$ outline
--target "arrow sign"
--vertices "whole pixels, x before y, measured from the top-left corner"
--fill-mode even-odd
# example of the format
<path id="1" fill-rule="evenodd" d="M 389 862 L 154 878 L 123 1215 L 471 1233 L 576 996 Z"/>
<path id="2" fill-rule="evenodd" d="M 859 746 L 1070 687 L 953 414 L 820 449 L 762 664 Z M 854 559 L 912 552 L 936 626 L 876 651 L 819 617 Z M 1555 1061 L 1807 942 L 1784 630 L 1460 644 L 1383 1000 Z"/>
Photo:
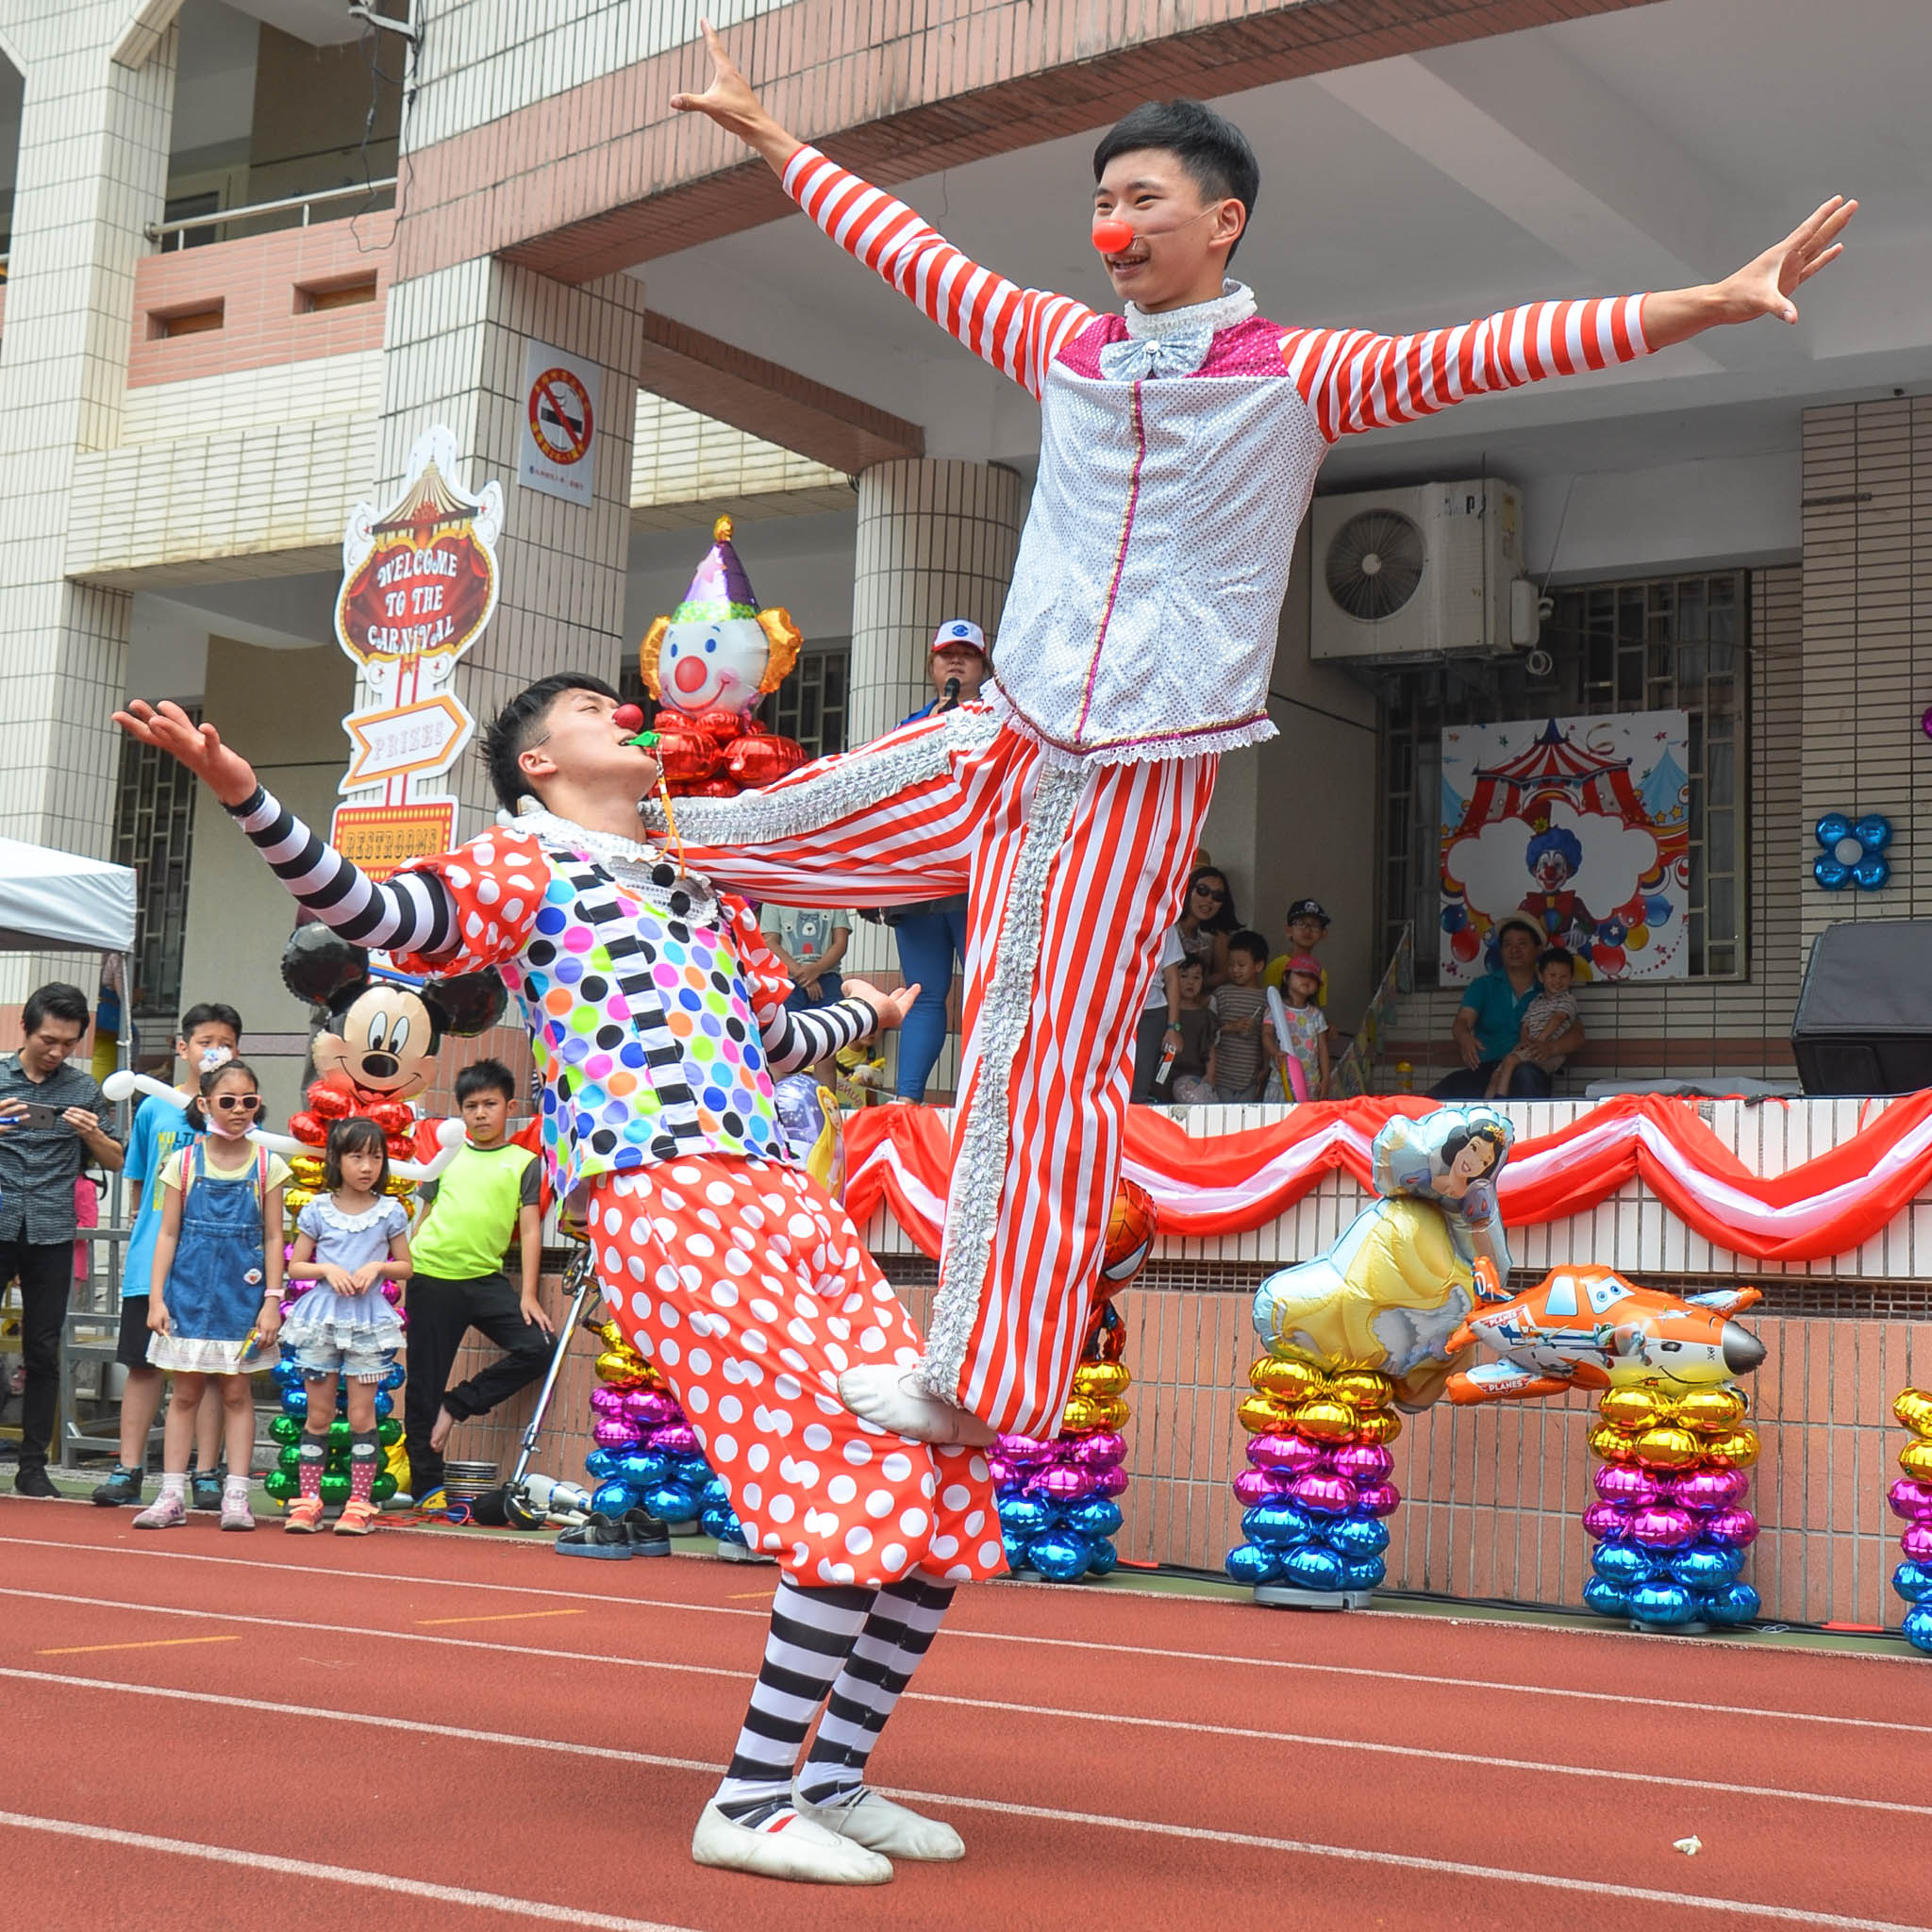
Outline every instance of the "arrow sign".
<path id="1" fill-rule="evenodd" d="M 338 791 L 344 793 L 411 774 L 437 774 L 447 771 L 475 730 L 475 719 L 452 694 L 443 691 L 424 700 L 400 707 L 351 714 L 343 722 L 353 745 L 352 759 Z"/>

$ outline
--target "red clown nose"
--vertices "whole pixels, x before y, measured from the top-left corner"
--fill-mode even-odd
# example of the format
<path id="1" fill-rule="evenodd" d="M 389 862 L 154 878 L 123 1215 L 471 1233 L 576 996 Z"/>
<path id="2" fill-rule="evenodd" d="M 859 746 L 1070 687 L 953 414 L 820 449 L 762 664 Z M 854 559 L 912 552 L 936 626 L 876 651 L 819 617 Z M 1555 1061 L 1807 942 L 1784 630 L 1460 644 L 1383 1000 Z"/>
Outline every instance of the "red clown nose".
<path id="1" fill-rule="evenodd" d="M 617 707 L 612 715 L 612 722 L 621 730 L 628 733 L 641 730 L 644 724 L 644 717 L 641 707 L 634 703 L 627 703 Z"/>
<path id="2" fill-rule="evenodd" d="M 1136 238 L 1134 229 L 1126 221 L 1116 218 L 1096 218 L 1092 224 L 1091 237 L 1093 245 L 1100 253 L 1110 255 L 1123 252 L 1132 244 Z"/>

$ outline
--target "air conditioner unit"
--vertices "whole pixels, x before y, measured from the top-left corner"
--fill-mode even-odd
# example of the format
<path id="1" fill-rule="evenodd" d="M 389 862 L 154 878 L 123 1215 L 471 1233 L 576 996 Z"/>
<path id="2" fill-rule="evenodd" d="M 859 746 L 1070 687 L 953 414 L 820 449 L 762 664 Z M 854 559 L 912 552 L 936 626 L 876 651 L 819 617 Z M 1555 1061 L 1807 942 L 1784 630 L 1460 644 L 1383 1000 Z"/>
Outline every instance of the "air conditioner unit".
<path id="1" fill-rule="evenodd" d="M 1315 659 L 1369 662 L 1424 660 L 1460 652 L 1498 655 L 1536 642 L 1539 627 L 1535 587 L 1523 575 L 1521 493 L 1494 477 L 1316 498 L 1310 509 L 1313 570 L 1310 656 Z"/>

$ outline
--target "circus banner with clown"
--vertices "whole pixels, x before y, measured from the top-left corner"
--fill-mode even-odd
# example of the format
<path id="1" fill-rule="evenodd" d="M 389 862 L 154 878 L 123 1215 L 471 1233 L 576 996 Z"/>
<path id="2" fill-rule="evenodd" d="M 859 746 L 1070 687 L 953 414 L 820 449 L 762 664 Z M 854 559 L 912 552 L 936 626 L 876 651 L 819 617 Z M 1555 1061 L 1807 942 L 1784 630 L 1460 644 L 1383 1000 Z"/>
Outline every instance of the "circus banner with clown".
<path id="1" fill-rule="evenodd" d="M 1441 739 L 1441 974 L 1443 985 L 1470 984 L 1494 964 L 1494 933 L 1502 919 L 1520 912 L 1574 956 L 1577 980 L 1665 980 L 1688 974 L 1689 798 L 1689 717 L 1680 709 L 1445 728 Z"/>

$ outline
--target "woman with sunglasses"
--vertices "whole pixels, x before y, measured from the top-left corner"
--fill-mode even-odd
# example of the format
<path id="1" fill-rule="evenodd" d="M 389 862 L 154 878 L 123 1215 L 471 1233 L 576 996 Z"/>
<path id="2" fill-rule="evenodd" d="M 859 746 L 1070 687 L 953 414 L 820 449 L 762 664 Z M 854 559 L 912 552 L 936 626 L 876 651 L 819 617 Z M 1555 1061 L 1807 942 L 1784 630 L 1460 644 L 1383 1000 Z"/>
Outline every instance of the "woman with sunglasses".
<path id="1" fill-rule="evenodd" d="M 258 1081 L 245 1062 L 234 1058 L 203 1073 L 186 1118 L 200 1138 L 170 1156 L 160 1174 L 165 1199 L 151 1276 L 162 1289 L 149 1297 L 149 1362 L 173 1375 L 165 1429 L 160 1495 L 132 1522 L 135 1528 L 176 1527 L 187 1520 L 187 1474 L 198 1407 L 210 1378 L 222 1391 L 227 1469 L 219 1523 L 223 1530 L 254 1530 L 248 1483 L 256 1430 L 248 1357 L 273 1344 L 281 1322 L 283 1189 L 291 1174 L 286 1163 L 246 1138 L 260 1110 Z"/>
<path id="2" fill-rule="evenodd" d="M 1227 943 L 1229 935 L 1241 928 L 1230 884 L 1224 873 L 1212 866 L 1198 866 L 1191 875 L 1174 929 L 1186 957 L 1203 964 L 1206 991 L 1211 991 L 1227 980 Z"/>

